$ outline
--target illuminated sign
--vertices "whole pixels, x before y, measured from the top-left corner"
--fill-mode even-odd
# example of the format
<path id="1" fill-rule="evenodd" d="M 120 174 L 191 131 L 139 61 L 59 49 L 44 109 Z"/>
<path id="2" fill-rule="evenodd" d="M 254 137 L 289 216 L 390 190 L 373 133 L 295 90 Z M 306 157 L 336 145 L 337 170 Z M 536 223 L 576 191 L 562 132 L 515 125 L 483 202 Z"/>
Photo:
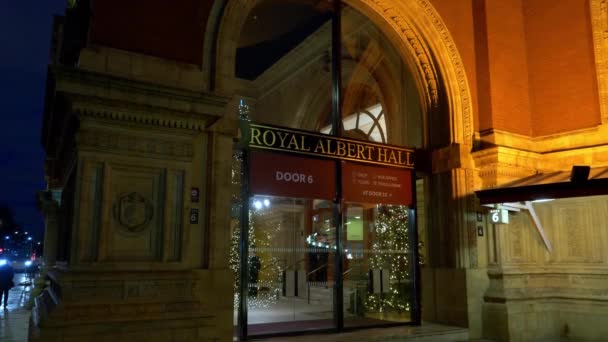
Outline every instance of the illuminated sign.
<path id="1" fill-rule="evenodd" d="M 323 160 L 257 151 L 252 151 L 250 155 L 250 192 L 254 194 L 302 198 L 336 200 L 336 184 L 335 180 L 336 170 L 335 162 L 328 160 Z"/>
<path id="2" fill-rule="evenodd" d="M 342 177 L 343 199 L 348 202 L 386 204 L 403 205 L 410 206 L 412 201 L 411 171 L 402 169 L 378 167 L 347 162 L 343 162 L 342 167 Z"/>
<path id="3" fill-rule="evenodd" d="M 312 156 L 360 162 L 364 163 L 410 169 L 414 169 L 414 150 L 405 148 L 352 139 L 338 138 L 326 135 L 251 123 L 246 131 L 242 132 L 244 140 L 248 142 L 248 146 L 251 148 L 286 152 Z"/>
<path id="4" fill-rule="evenodd" d="M 504 209 L 493 209 L 491 210 L 490 211 L 490 221 L 494 224 L 502 223 L 503 224 L 508 224 L 509 222 L 509 218 L 508 211 Z"/>

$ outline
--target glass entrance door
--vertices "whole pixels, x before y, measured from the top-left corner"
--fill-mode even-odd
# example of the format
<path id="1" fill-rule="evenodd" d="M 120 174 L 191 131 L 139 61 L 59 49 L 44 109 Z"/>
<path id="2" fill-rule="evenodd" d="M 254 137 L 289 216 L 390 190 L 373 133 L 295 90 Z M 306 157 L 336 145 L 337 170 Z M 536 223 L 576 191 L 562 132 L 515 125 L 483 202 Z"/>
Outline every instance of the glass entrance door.
<path id="1" fill-rule="evenodd" d="M 248 265 L 247 318 L 249 336 L 277 334 L 290 332 L 333 328 L 333 289 L 335 250 L 335 228 L 332 224 L 333 204 L 327 201 L 265 196 L 256 196 L 251 199 L 247 267 Z"/>
<path id="2" fill-rule="evenodd" d="M 414 261 L 414 250 L 410 247 L 412 242 L 411 229 L 415 229 L 410 219 L 411 211 L 407 206 L 355 203 L 345 204 L 343 232 L 344 243 L 343 264 L 344 273 L 343 284 L 345 297 L 344 308 L 344 327 L 358 327 L 410 322 L 414 320 L 412 311 L 415 306 Z"/>

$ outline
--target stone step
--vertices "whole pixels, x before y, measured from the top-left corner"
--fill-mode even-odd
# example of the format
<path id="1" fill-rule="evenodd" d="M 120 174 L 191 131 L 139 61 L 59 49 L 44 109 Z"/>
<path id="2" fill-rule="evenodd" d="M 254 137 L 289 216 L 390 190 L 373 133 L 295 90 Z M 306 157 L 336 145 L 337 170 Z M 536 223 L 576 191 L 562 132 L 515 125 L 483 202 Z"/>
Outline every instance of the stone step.
<path id="1" fill-rule="evenodd" d="M 280 337 L 256 340 L 258 341 L 277 342 L 304 342 L 308 341 L 325 342 L 345 341 L 354 342 L 382 342 L 386 341 L 397 342 L 408 342 L 412 341 L 419 342 L 459 342 L 470 341 L 468 329 L 431 323 L 423 323 L 423 326 L 416 326 L 364 329 L 355 331 L 336 334 L 317 334 L 304 336 Z M 488 340 L 473 340 L 476 342 L 485 342 Z"/>

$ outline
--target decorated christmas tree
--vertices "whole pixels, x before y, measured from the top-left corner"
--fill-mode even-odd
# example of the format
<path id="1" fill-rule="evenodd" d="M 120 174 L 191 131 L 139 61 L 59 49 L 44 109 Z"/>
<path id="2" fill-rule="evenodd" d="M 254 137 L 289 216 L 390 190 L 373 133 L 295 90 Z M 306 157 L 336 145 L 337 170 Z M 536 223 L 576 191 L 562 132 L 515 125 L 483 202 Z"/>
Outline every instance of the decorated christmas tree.
<path id="1" fill-rule="evenodd" d="M 376 312 L 394 311 L 398 312 L 409 311 L 409 264 L 408 253 L 409 249 L 408 232 L 408 208 L 404 206 L 382 205 L 377 207 L 374 229 L 373 249 L 375 252 L 370 259 L 370 269 L 381 270 L 389 273 L 390 284 L 386 293 L 372 293 L 368 295 L 365 301 L 366 310 Z"/>
<path id="2" fill-rule="evenodd" d="M 272 209 L 268 208 L 255 209 L 249 210 L 249 227 L 248 231 L 249 235 L 248 246 L 249 251 L 248 262 L 249 273 L 248 286 L 248 307 L 265 307 L 276 302 L 281 294 L 282 286 L 283 263 L 278 256 L 269 252 L 271 250 L 273 238 L 278 234 L 281 229 L 281 224 L 269 219 L 268 216 L 272 214 Z M 240 278 L 239 270 L 240 264 L 240 257 L 238 248 L 240 239 L 240 231 L 237 226 L 233 231 L 229 264 L 235 275 L 235 305 L 238 304 L 238 296 L 240 284 Z"/>

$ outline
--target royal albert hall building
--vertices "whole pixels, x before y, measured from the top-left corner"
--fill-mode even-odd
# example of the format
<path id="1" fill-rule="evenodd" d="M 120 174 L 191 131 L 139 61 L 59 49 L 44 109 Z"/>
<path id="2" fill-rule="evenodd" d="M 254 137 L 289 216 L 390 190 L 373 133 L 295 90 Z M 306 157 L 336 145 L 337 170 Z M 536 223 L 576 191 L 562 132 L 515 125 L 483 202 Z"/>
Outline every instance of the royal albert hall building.
<path id="1" fill-rule="evenodd" d="M 29 333 L 31 341 L 228 341 L 314 333 L 324 335 L 401 327 L 453 327 L 459 338 L 504 341 L 605 340 L 608 332 L 608 6 L 606 0 L 73 0 L 54 22 L 42 130 L 47 187 L 39 196 L 46 220 L 44 283 L 38 284 Z"/>

